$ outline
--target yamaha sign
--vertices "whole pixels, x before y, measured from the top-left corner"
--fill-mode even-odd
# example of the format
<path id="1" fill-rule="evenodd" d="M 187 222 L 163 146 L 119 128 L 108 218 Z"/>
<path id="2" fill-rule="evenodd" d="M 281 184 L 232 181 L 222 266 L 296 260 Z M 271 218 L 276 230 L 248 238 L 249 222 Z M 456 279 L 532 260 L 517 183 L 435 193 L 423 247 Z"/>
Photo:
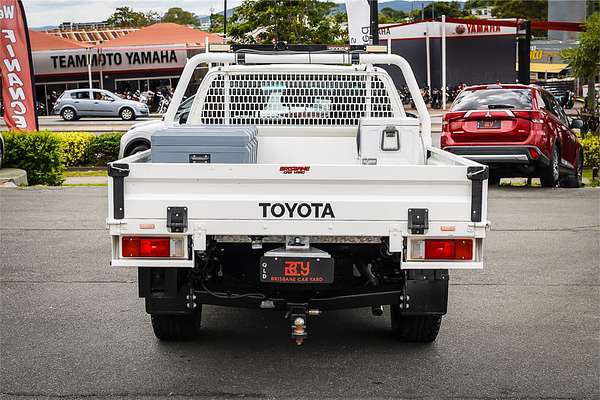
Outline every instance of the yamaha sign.
<path id="1" fill-rule="evenodd" d="M 37 51 L 33 53 L 33 59 L 36 75 L 59 75 L 77 73 L 87 73 L 88 63 L 96 71 L 100 69 L 107 72 L 143 70 L 150 69 L 154 70 L 183 68 L 187 60 L 187 51 L 181 47 L 171 48 L 162 46 L 158 48 L 149 48 L 137 49 L 133 48 L 104 50 L 95 48 L 89 49 L 53 51 Z"/>

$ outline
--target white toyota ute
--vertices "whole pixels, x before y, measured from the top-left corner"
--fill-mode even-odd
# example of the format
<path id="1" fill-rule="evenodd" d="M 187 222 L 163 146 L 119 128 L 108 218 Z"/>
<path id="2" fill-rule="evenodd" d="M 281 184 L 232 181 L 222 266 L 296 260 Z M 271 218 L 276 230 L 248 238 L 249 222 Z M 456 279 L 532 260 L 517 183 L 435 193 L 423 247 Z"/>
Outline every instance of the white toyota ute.
<path id="1" fill-rule="evenodd" d="M 253 308 L 278 311 L 289 318 L 291 339 L 301 345 L 309 332 L 309 319 L 335 309 L 366 308 L 378 317 L 389 307 L 393 336 L 404 342 L 434 342 L 447 309 L 449 269 L 483 269 L 483 242 L 487 226 L 487 167 L 432 146 L 430 117 L 408 62 L 399 55 L 370 53 L 364 50 L 260 50 L 239 48 L 234 51 L 202 53 L 188 60 L 164 120 L 164 128 L 152 135 L 152 148 L 109 163 L 108 226 L 112 240 L 111 268 L 138 268 L 139 296 L 144 298 L 155 335 L 162 340 L 193 338 L 200 328 L 202 305 Z M 380 65 L 398 66 L 415 102 L 418 118 L 406 114 L 391 77 Z M 184 125 L 176 113 L 198 65 L 212 65 L 200 83 Z"/>

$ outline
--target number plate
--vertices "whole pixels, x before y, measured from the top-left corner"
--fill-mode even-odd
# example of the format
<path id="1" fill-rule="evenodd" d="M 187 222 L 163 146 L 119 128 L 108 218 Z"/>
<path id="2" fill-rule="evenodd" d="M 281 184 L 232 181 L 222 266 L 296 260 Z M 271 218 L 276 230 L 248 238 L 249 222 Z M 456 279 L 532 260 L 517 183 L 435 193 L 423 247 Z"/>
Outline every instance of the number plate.
<path id="1" fill-rule="evenodd" d="M 501 126 L 501 121 L 499 120 L 479 120 L 481 121 L 477 121 L 477 125 L 478 129 L 499 129 Z"/>
<path id="2" fill-rule="evenodd" d="M 262 256 L 260 263 L 260 281 L 264 283 L 306 284 L 311 284 L 332 283 L 334 279 L 334 263 L 332 258 L 310 257 L 292 257 Z"/>

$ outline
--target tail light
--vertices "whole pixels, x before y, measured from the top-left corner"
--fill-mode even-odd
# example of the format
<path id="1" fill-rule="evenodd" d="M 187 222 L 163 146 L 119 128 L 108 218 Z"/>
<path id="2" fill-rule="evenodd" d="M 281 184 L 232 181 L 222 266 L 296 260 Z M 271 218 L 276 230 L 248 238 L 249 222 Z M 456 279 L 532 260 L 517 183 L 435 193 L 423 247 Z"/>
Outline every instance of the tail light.
<path id="1" fill-rule="evenodd" d="M 529 148 L 529 152 L 532 159 L 535 160 L 539 157 L 539 153 L 536 149 L 532 148 Z"/>
<path id="2" fill-rule="evenodd" d="M 469 261 L 473 260 L 473 239 L 420 239 L 411 241 L 411 251 L 410 258 L 418 260 L 454 260 Z"/>
<path id="3" fill-rule="evenodd" d="M 462 130 L 462 120 L 461 120 L 464 116 L 466 112 L 449 112 L 444 115 L 442 122 L 442 131 L 448 133 L 453 132 L 457 130 Z"/>
<path id="4" fill-rule="evenodd" d="M 128 236 L 124 236 L 122 239 L 122 257 L 151 258 L 179 258 L 184 257 L 184 238 L 180 237 L 175 238 L 167 237 Z"/>
<path id="5" fill-rule="evenodd" d="M 514 111 L 513 114 L 517 117 L 530 120 L 532 123 L 537 124 L 543 124 L 544 122 L 543 115 L 538 111 Z"/>

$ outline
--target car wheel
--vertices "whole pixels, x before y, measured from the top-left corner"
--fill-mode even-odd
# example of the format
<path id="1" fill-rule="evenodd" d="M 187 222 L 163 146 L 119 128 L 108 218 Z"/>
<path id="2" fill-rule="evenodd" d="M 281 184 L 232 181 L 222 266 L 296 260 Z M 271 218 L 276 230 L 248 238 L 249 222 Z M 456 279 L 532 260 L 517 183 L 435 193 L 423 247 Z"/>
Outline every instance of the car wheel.
<path id="1" fill-rule="evenodd" d="M 140 152 L 148 150 L 150 148 L 148 144 L 144 143 L 139 143 L 141 144 L 134 145 L 125 155 L 125 156 L 129 156 Z"/>
<path id="2" fill-rule="evenodd" d="M 559 181 L 560 176 L 559 171 L 560 153 L 559 148 L 556 143 L 553 148 L 552 153 L 549 164 L 542 172 L 540 176 L 541 186 L 544 187 L 556 187 Z"/>
<path id="3" fill-rule="evenodd" d="M 65 107 L 61 112 L 61 117 L 66 121 L 72 121 L 77 119 L 77 115 L 75 110 L 74 109 L 70 107 Z"/>
<path id="4" fill-rule="evenodd" d="M 198 305 L 193 314 L 187 315 L 161 315 L 151 314 L 151 321 L 154 333 L 157 338 L 164 341 L 175 341 L 189 339 L 193 338 L 199 334 L 201 326 L 201 305 Z"/>
<path id="5" fill-rule="evenodd" d="M 570 188 L 578 188 L 583 186 L 583 161 L 580 153 L 577 158 L 576 165 L 576 169 L 574 173 L 567 176 L 560 181 L 561 187 Z"/>
<path id="6" fill-rule="evenodd" d="M 126 121 L 130 121 L 135 119 L 135 115 L 134 110 L 128 107 L 124 107 L 124 108 L 120 110 L 119 115 L 122 120 Z"/>
<path id="7" fill-rule="evenodd" d="M 432 342 L 436 340 L 441 324 L 442 316 L 428 315 L 401 315 L 400 306 L 396 304 L 390 306 L 391 323 L 393 336 L 397 339 L 404 342 L 424 342 L 422 343 Z"/>

